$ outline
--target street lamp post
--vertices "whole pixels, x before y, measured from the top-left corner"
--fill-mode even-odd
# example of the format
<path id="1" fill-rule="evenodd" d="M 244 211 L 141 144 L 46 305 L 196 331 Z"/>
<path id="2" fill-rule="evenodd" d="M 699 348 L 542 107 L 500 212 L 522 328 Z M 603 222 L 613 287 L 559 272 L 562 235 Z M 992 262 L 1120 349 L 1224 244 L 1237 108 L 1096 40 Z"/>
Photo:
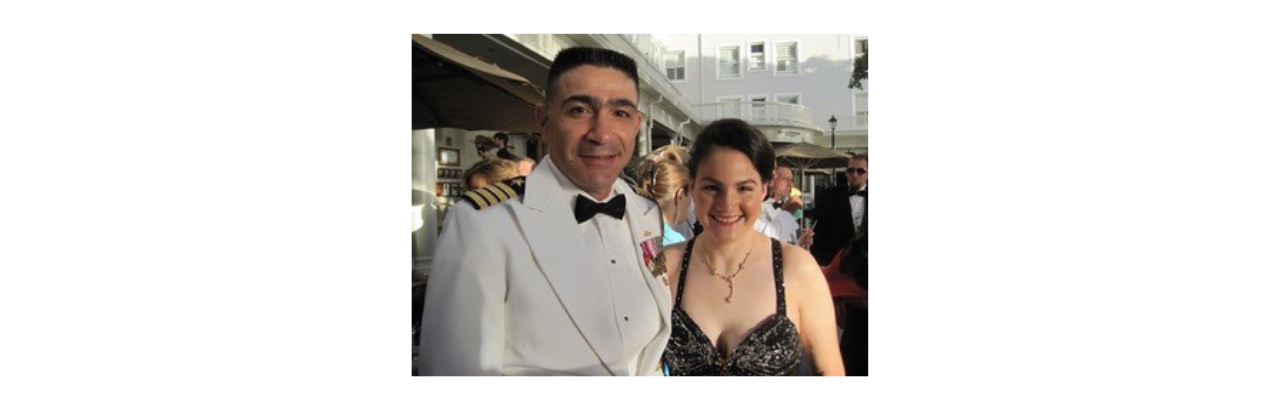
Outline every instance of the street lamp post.
<path id="1" fill-rule="evenodd" d="M 837 123 L 836 116 L 832 115 L 828 122 L 829 122 L 831 129 L 831 148 L 834 152 L 835 148 L 835 142 L 836 138 L 835 134 Z M 834 178 L 830 181 L 833 185 L 839 180 L 836 177 L 835 170 L 834 166 L 831 170 L 831 177 Z"/>

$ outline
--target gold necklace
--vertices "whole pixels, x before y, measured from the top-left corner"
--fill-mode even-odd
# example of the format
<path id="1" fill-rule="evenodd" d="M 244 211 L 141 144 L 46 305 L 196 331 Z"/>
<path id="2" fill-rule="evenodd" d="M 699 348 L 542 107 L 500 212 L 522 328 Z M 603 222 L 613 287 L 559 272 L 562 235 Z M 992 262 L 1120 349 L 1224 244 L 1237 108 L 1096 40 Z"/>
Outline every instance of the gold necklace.
<path id="1" fill-rule="evenodd" d="M 710 271 L 712 275 L 723 280 L 728 284 L 729 290 L 728 296 L 724 299 L 726 303 L 730 303 L 734 292 L 734 284 L 733 280 L 741 273 L 744 268 L 746 263 L 754 249 L 755 239 L 751 239 L 752 243 L 746 255 L 738 266 L 737 270 L 732 275 L 723 275 L 717 272 L 710 262 L 707 256 L 707 250 L 705 244 L 703 248 L 704 250 L 703 257 L 704 263 Z"/>

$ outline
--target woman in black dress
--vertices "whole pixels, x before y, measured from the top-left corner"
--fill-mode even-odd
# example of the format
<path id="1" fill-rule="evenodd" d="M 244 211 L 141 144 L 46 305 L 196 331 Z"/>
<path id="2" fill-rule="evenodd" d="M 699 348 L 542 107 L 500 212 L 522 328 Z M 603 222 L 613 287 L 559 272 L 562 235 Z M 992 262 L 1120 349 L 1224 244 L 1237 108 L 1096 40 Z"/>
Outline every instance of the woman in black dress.
<path id="1" fill-rule="evenodd" d="M 665 248 L 668 271 L 676 274 L 672 283 L 673 306 L 672 333 L 664 356 L 671 375 L 793 375 L 806 350 L 812 355 L 817 374 L 844 376 L 830 291 L 817 263 L 805 249 L 775 241 L 753 229 L 776 165 L 772 147 L 759 131 L 742 121 L 730 119 L 710 123 L 695 139 L 689 167 L 693 180 L 692 195 L 703 232 L 686 243 Z"/>

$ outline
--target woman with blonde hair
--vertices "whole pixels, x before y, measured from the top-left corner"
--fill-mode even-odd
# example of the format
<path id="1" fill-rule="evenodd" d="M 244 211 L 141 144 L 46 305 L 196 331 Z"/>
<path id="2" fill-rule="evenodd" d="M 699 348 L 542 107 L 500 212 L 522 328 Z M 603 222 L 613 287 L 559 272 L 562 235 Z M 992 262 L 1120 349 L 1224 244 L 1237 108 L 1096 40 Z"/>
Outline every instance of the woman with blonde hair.
<path id="1" fill-rule="evenodd" d="M 688 170 L 683 164 L 679 151 L 685 148 L 677 146 L 667 146 L 650 153 L 637 167 L 637 193 L 656 202 L 659 206 L 663 220 L 663 245 L 669 245 L 683 242 L 687 239 L 673 229 L 686 215 L 692 202 L 688 189 L 690 181 Z"/>
<path id="2" fill-rule="evenodd" d="M 486 159 L 482 160 L 465 171 L 463 178 L 469 190 L 473 190 L 481 188 L 493 183 L 520 176 L 516 163 L 512 161 L 503 159 Z"/>

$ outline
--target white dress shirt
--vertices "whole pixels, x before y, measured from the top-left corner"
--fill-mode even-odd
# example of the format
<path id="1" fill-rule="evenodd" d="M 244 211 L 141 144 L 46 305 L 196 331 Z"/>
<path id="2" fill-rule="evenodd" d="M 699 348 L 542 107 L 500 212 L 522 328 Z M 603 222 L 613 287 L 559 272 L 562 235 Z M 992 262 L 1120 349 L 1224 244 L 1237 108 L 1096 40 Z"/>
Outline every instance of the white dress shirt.
<path id="1" fill-rule="evenodd" d="M 619 219 L 603 214 L 597 214 L 592 218 L 577 225 L 588 247 L 588 253 L 584 256 L 585 262 L 601 264 L 608 275 L 610 288 L 600 290 L 608 293 L 614 318 L 623 342 L 623 348 L 629 359 L 628 370 L 631 375 L 637 375 L 644 347 L 659 333 L 661 321 L 660 314 L 654 302 L 639 266 L 632 239 L 631 228 L 626 218 Z M 572 209 L 578 195 L 594 201 L 593 197 L 573 184 L 551 161 L 544 161 L 551 169 L 570 202 L 564 205 Z M 605 202 L 620 194 L 615 189 L 601 202 Z"/>
<path id="2" fill-rule="evenodd" d="M 754 225 L 754 229 L 772 238 L 786 243 L 794 244 L 798 241 L 797 232 L 799 228 L 799 224 L 791 214 L 780 208 L 774 208 L 771 200 L 765 200 L 761 206 L 761 213 Z"/>
<path id="3" fill-rule="evenodd" d="M 862 218 L 865 212 L 865 205 L 866 197 L 859 195 L 852 195 L 849 197 L 852 220 L 854 225 L 855 232 L 861 232 L 863 219 Z M 864 185 L 860 187 L 859 192 L 865 192 L 868 186 Z"/>

